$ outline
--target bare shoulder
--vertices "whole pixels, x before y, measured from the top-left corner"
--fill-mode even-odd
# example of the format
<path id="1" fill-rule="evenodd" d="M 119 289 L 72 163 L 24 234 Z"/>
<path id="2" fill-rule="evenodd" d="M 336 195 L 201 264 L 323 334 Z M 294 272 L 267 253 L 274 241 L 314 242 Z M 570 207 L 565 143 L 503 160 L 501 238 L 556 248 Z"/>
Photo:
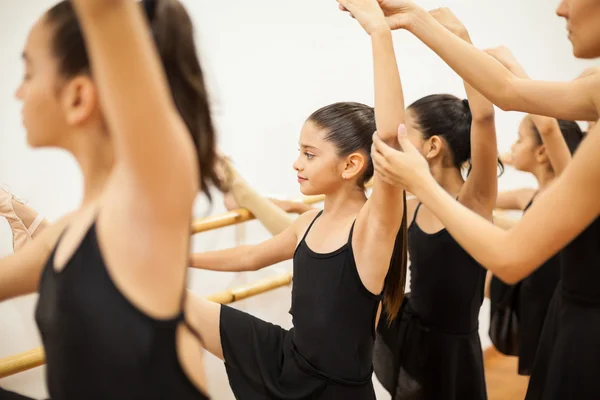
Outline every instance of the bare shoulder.
<path id="1" fill-rule="evenodd" d="M 63 233 L 71 223 L 74 217 L 75 213 L 70 213 L 61 217 L 57 220 L 49 225 L 42 231 L 38 234 L 36 238 L 32 240 L 32 243 L 37 243 L 39 247 L 44 247 L 48 253 L 55 247 L 59 239 Z"/>
<path id="2" fill-rule="evenodd" d="M 303 237 L 307 230 L 309 226 L 314 220 L 317 216 L 322 210 L 318 209 L 312 209 L 300 215 L 294 222 L 292 226 L 295 233 L 298 238 L 298 240 Z"/>

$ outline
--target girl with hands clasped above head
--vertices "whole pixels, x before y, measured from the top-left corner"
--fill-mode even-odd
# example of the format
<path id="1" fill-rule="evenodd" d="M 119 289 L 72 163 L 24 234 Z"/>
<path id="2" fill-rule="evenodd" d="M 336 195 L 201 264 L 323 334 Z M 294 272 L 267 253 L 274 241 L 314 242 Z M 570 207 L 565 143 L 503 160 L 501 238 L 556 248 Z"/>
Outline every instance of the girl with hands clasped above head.
<path id="1" fill-rule="evenodd" d="M 485 270 L 462 249 L 428 207 L 415 201 L 408 203 L 408 248 L 411 260 L 411 290 L 403 306 L 401 314 L 390 327 L 380 323 L 374 360 L 375 374 L 395 399 L 486 399 L 486 392 L 481 345 L 478 332 L 478 317 L 483 298 Z M 492 104 L 465 82 L 468 100 L 461 100 L 451 95 L 434 95 L 418 100 L 407 108 L 406 121 L 399 129 L 426 159 L 427 168 L 435 179 L 452 198 L 487 219 L 491 219 L 497 192 L 497 152 L 494 111 Z M 457 18 L 444 10 L 434 10 L 431 16 L 464 41 L 471 42 L 468 32 Z M 380 161 L 376 165 L 376 176 L 393 183 Z M 463 179 L 462 168 L 466 163 L 470 164 L 467 179 Z M 341 4 L 356 18 L 348 1 Z M 382 158 L 381 154 L 374 150 L 371 156 Z M 374 137 L 374 143 L 381 143 L 380 138 Z"/>
<path id="2" fill-rule="evenodd" d="M 404 153 L 378 142 L 375 149 L 381 156 L 374 159 L 383 181 L 405 188 L 430 207 L 464 249 L 495 275 L 508 283 L 514 283 L 529 275 L 561 249 L 561 278 L 551 302 L 535 359 L 526 399 L 594 399 L 600 390 L 600 293 L 597 288 L 600 283 L 600 201 L 600 158 L 597 153 L 600 146 L 597 124 L 588 133 L 568 166 L 533 204 L 513 228 L 503 230 L 459 204 L 439 186 L 431 174 L 426 161 L 403 131 L 398 137 Z M 402 6 L 402 27 L 408 29 L 446 61 L 456 72 L 501 108 L 564 119 L 593 121 L 598 119 L 600 104 L 600 75 L 597 69 L 589 69 L 574 81 L 566 83 L 542 82 L 518 77 L 490 55 L 456 38 L 418 6 L 408 1 L 398 1 Z M 582 58 L 600 57 L 600 3 L 594 0 L 563 0 L 556 13 L 567 20 L 567 27 L 575 56 Z"/>
<path id="3" fill-rule="evenodd" d="M 404 191 L 375 178 L 371 196 L 367 201 L 364 184 L 373 176 L 373 165 L 370 156 L 373 132 L 378 129 L 383 140 L 393 147 L 397 146 L 396 129 L 405 117 L 401 83 L 394 54 L 391 33 L 376 0 L 365 0 L 357 4 L 355 9 L 372 42 L 375 79 L 375 109 L 359 103 L 336 103 L 319 109 L 309 117 L 302 128 L 299 141 L 300 153 L 294 165 L 302 193 L 306 195 L 325 194 L 324 211 L 307 211 L 275 237 L 258 245 L 193 254 L 192 267 L 223 271 L 251 271 L 293 258 L 294 278 L 291 313 L 294 327 L 289 331 L 232 308 L 190 296 L 191 319 L 200 330 L 207 350 L 224 360 L 232 390 L 238 399 L 375 399 L 372 377 L 375 328 L 380 317 L 381 301 L 385 304 L 390 319 L 396 315 L 402 303 L 406 262 L 406 225 Z"/>

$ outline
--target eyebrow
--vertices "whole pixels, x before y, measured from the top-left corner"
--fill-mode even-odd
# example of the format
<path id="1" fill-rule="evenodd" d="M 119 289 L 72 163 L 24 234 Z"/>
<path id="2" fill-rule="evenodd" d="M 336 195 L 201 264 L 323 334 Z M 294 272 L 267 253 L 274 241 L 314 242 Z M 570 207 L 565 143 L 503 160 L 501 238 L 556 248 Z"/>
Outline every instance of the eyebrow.
<path id="1" fill-rule="evenodd" d="M 304 144 L 300 144 L 301 147 L 305 149 L 309 149 L 318 150 L 316 147 Z"/>

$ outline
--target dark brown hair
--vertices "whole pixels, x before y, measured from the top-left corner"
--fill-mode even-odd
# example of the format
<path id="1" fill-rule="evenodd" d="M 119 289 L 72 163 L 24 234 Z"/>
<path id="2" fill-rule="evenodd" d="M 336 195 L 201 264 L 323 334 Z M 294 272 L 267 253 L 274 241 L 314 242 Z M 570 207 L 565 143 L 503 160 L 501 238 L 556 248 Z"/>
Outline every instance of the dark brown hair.
<path id="1" fill-rule="evenodd" d="M 468 162 L 470 172 L 471 146 L 471 132 L 472 116 L 470 106 L 467 99 L 462 100 L 455 96 L 448 94 L 432 94 L 424 97 L 416 101 L 408 107 L 415 115 L 416 123 L 423 135 L 424 139 L 428 139 L 434 136 L 439 136 L 445 141 L 449 148 L 449 151 L 453 166 L 459 170 Z M 503 172 L 504 167 L 501 161 L 498 159 L 500 174 Z"/>
<path id="2" fill-rule="evenodd" d="M 358 151 L 363 151 L 367 156 L 367 165 L 359 182 L 362 187 L 371 179 L 374 173 L 374 167 L 371 157 L 372 135 L 376 130 L 375 113 L 372 107 L 360 103 L 348 102 L 341 102 L 326 106 L 314 112 L 308 119 L 320 128 L 326 130 L 325 139 L 336 146 L 338 155 L 342 157 Z M 383 294 L 383 301 L 387 317 L 387 322 L 391 323 L 400 310 L 404 297 L 407 263 L 407 238 L 406 205 L 404 198 L 404 217 L 397 236 L 389 270 L 385 282 Z"/>
<path id="3" fill-rule="evenodd" d="M 585 134 L 577 123 L 573 121 L 557 120 L 562 134 L 565 141 L 572 155 L 573 154 L 583 139 Z M 538 145 L 542 145 L 543 143 L 540 133 L 532 119 L 530 117 L 530 123 Z M 551 165 L 550 164 L 550 169 L 554 170 Z"/>
<path id="4" fill-rule="evenodd" d="M 372 136 L 376 129 L 374 109 L 364 104 L 352 102 L 337 102 L 321 108 L 311 114 L 308 119 L 320 128 L 326 130 L 325 140 L 332 142 L 338 150 L 338 156 L 343 157 L 358 151 L 363 151 L 367 156 L 367 165 L 359 182 L 362 187 L 371 179 L 374 173 L 374 166 L 370 156 L 372 141 Z"/>
<path id="5" fill-rule="evenodd" d="M 210 194 L 207 188 L 210 183 L 220 184 L 214 170 L 215 162 L 215 133 L 212 123 L 208 97 L 200 64 L 196 51 L 192 22 L 183 5 L 178 0 L 143 0 L 141 4 L 148 19 L 175 104 L 192 137 L 197 151 L 200 169 L 200 188 L 205 191 L 210 201 Z M 58 60 L 59 72 L 63 78 L 70 78 L 83 74 L 93 75 L 82 31 L 71 1 L 61 1 L 46 13 L 46 20 L 54 30 L 51 42 L 53 56 Z"/>

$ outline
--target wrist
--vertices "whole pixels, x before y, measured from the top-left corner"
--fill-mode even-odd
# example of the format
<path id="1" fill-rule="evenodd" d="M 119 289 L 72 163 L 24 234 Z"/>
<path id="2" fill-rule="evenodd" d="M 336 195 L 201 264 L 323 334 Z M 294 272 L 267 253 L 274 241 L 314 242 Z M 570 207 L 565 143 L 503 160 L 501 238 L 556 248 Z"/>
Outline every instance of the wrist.
<path id="1" fill-rule="evenodd" d="M 423 199 L 428 197 L 432 193 L 435 191 L 436 187 L 439 187 L 438 183 L 435 180 L 428 170 L 424 176 L 417 180 L 416 185 L 412 188 L 411 193 L 419 199 Z"/>
<path id="2" fill-rule="evenodd" d="M 407 18 L 407 22 L 404 29 L 412 33 L 416 36 L 418 36 L 418 33 L 426 30 L 429 25 L 436 20 L 424 9 L 418 6 L 416 7 L 406 14 Z"/>
<path id="3" fill-rule="evenodd" d="M 382 21 L 378 23 L 373 25 L 369 30 L 369 34 L 372 38 L 379 37 L 384 37 L 389 36 L 391 35 L 391 31 L 385 20 L 382 20 Z"/>

